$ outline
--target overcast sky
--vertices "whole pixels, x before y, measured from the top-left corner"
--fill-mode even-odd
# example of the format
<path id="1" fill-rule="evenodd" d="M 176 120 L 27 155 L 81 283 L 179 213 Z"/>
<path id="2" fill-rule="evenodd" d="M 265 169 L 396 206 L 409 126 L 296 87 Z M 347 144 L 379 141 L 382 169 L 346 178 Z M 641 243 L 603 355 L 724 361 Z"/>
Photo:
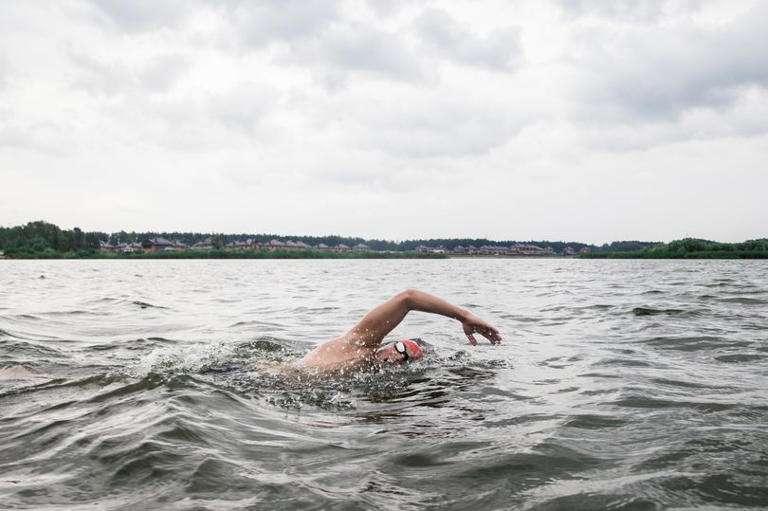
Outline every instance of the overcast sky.
<path id="1" fill-rule="evenodd" d="M 0 2 L 0 225 L 10 226 L 37 219 L 88 230 L 178 230 L 296 234 L 337 234 L 392 239 L 439 237 L 574 240 L 596 243 L 621 239 L 668 240 L 689 236 L 732 241 L 768 236 L 768 1 L 567 0 L 432 2 L 409 1 L 53 0 Z"/>

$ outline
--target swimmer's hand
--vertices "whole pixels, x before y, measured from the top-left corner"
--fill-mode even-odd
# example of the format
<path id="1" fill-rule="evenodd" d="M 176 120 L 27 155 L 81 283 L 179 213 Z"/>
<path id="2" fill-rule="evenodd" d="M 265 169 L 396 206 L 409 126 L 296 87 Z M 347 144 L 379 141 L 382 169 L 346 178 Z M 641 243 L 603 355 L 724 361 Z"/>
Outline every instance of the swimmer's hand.
<path id="1" fill-rule="evenodd" d="M 479 333 L 491 342 L 491 344 L 501 344 L 502 339 L 497 329 L 473 314 L 468 314 L 467 316 L 461 319 L 464 332 L 472 346 L 477 345 L 477 341 L 473 333 Z"/>

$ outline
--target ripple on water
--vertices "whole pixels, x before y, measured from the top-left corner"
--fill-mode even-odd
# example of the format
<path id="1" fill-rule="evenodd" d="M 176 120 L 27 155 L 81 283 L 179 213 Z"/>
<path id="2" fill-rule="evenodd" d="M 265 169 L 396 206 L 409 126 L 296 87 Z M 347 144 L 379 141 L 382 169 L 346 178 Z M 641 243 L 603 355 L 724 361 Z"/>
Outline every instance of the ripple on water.
<path id="1" fill-rule="evenodd" d="M 733 340 L 718 336 L 657 336 L 640 342 L 647 345 L 664 350 L 689 351 L 713 350 L 725 348 L 739 348 L 751 346 L 751 342 Z"/>
<path id="2" fill-rule="evenodd" d="M 722 303 L 732 303 L 748 305 L 763 305 L 768 304 L 768 300 L 760 299 L 749 297 L 731 297 L 719 299 Z"/>
<path id="3" fill-rule="evenodd" d="M 697 310 L 691 310 L 672 308 L 637 307 L 636 307 L 631 310 L 632 314 L 640 317 L 645 316 L 668 315 L 672 315 L 684 317 L 695 317 L 701 315 L 701 312 Z"/>

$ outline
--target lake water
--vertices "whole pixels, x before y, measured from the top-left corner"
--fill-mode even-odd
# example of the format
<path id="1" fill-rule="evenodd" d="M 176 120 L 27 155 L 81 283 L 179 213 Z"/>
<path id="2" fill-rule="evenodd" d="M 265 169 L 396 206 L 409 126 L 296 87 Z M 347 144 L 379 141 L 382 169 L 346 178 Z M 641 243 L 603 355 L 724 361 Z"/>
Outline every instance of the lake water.
<path id="1" fill-rule="evenodd" d="M 768 498 L 768 264 L 760 261 L 611 261 L 559 259 L 450 259 L 446 260 L 0 261 L 0 367 L 19 363 L 35 374 L 35 378 L 0 380 L 0 509 L 428 509 L 613 510 L 766 508 Z M 290 360 L 350 328 L 368 309 L 408 286 L 430 292 L 471 310 L 501 329 L 504 344 L 469 346 L 457 321 L 412 312 L 391 336 L 418 338 L 432 351 L 425 361 L 376 373 L 366 372 L 334 378 L 301 378 L 275 370 L 247 371 L 241 367 L 250 361 Z"/>

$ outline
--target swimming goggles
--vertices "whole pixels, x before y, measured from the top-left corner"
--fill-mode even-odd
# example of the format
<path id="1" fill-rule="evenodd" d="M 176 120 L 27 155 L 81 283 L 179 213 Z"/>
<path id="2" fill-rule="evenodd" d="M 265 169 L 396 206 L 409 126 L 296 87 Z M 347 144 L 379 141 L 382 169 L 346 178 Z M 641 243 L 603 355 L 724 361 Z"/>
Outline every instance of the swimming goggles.
<path id="1" fill-rule="evenodd" d="M 397 341 L 394 345 L 396 351 L 404 356 L 403 360 L 403 362 L 407 361 L 410 358 L 407 352 L 405 344 L 401 341 Z"/>

